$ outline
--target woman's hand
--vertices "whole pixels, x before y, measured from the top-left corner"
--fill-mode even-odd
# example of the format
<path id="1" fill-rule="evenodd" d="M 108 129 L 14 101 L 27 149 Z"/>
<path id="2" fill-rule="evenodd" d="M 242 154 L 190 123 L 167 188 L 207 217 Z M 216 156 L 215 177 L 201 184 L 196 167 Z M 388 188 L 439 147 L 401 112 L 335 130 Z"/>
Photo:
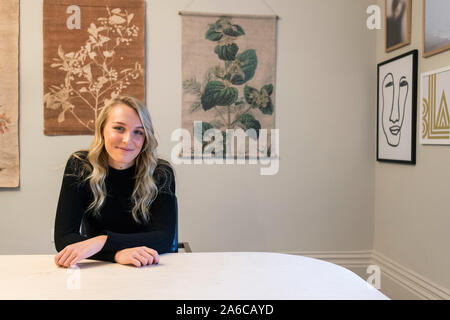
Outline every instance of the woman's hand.
<path id="1" fill-rule="evenodd" d="M 67 246 L 56 255 L 54 260 L 55 260 L 56 265 L 64 267 L 70 267 L 76 264 L 80 261 L 87 258 L 92 256 L 100 251 L 103 247 L 107 238 L 106 234 L 101 236 L 93 237 L 93 238 L 72 244 Z"/>
<path id="2" fill-rule="evenodd" d="M 141 247 L 137 247 L 124 249 L 119 251 L 115 254 L 115 261 L 120 264 L 131 264 L 137 267 L 154 264 L 159 264 L 159 256 L 157 251 L 147 247 L 143 246 Z"/>

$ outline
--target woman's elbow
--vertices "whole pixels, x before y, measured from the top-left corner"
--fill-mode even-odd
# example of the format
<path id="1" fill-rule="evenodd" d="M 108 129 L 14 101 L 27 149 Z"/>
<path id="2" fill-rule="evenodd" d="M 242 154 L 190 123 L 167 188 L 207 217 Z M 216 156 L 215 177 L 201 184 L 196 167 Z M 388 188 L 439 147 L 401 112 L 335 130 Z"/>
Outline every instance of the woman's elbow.
<path id="1" fill-rule="evenodd" d="M 65 248 L 66 244 L 64 242 L 62 238 L 63 238 L 62 236 L 55 234 L 54 237 L 54 241 L 55 249 L 59 252 Z"/>

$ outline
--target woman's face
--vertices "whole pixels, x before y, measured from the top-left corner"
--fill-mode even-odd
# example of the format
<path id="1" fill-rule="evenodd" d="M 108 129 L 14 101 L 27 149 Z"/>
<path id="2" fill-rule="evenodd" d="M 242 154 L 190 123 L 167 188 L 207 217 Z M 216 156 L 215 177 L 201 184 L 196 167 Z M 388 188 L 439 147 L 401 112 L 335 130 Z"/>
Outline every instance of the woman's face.
<path id="1" fill-rule="evenodd" d="M 118 104 L 111 109 L 105 124 L 103 131 L 105 146 L 108 156 L 108 162 L 110 166 L 116 169 L 126 169 L 134 165 L 135 160 L 142 148 L 145 138 L 145 131 L 138 115 L 135 110 L 128 106 L 123 104 Z"/>

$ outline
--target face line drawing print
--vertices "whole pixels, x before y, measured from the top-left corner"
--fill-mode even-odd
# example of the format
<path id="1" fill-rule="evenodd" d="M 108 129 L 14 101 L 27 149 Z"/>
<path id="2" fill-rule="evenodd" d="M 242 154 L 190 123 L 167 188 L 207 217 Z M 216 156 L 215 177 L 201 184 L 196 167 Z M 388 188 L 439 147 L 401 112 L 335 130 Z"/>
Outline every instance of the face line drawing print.
<path id="1" fill-rule="evenodd" d="M 388 145 L 392 147 L 396 147 L 399 145 L 401 137 L 401 130 L 403 125 L 406 103 L 409 90 L 409 84 L 405 76 L 401 77 L 398 83 L 398 93 L 396 97 L 395 80 L 393 73 L 387 73 L 383 79 L 382 88 L 383 103 L 382 114 L 382 128 Z M 395 106 L 395 100 L 397 100 L 397 104 Z M 388 113 L 389 108 L 390 108 L 390 112 Z"/>

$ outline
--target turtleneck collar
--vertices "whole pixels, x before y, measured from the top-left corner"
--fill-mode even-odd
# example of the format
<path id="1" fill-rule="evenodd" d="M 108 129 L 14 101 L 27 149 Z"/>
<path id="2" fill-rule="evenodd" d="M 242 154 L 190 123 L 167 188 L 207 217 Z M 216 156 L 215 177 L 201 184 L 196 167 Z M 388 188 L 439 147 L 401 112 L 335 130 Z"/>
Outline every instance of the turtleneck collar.
<path id="1" fill-rule="evenodd" d="M 136 168 L 136 164 L 134 164 L 134 165 L 126 169 L 116 169 L 108 165 L 108 169 L 109 173 L 116 175 L 122 175 L 132 173 L 134 173 Z"/>

